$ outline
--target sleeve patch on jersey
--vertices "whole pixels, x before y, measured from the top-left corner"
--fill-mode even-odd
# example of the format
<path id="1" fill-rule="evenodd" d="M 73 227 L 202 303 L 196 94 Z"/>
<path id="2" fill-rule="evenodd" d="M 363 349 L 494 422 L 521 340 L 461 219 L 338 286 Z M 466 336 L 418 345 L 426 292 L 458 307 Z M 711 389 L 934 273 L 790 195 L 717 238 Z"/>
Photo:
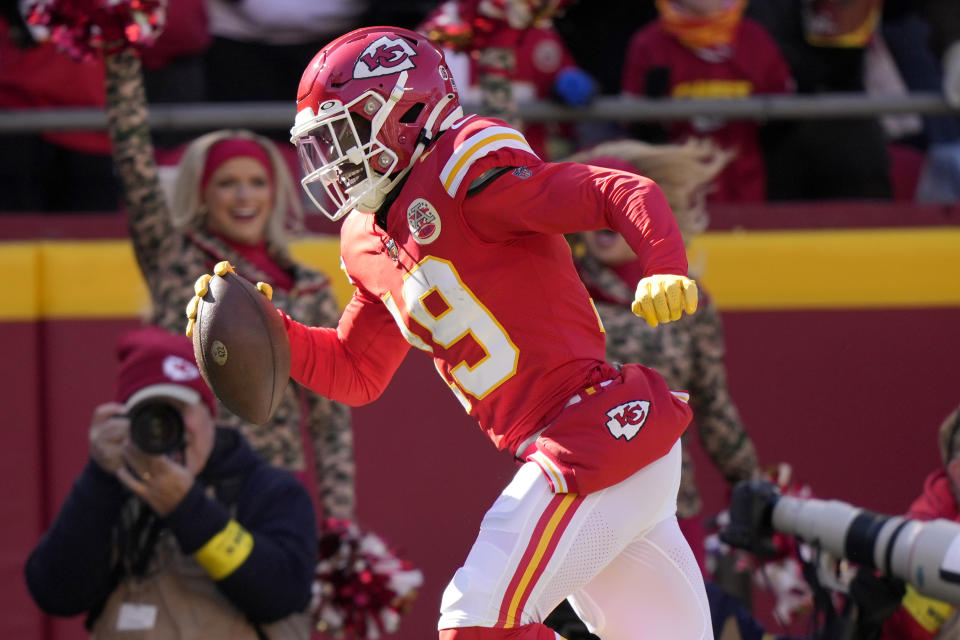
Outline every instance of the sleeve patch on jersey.
<path id="1" fill-rule="evenodd" d="M 450 196 L 454 196 L 473 163 L 493 151 L 503 148 L 512 148 L 528 152 L 532 155 L 536 156 L 520 132 L 508 127 L 488 127 L 469 137 L 456 148 L 441 172 L 440 177 L 445 189 Z"/>

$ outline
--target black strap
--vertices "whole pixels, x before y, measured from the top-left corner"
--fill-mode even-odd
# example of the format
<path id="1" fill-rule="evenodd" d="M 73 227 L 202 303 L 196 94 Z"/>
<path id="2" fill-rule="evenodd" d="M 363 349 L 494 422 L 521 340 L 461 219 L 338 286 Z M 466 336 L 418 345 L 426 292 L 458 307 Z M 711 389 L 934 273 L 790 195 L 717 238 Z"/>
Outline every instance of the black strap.
<path id="1" fill-rule="evenodd" d="M 493 168 L 485 172 L 472 182 L 467 190 L 466 197 L 471 197 L 476 195 L 488 186 L 495 180 L 506 173 L 515 170 L 516 167 L 509 166 Z"/>
<path id="2" fill-rule="evenodd" d="M 389 210 L 400 194 L 409 176 L 409 172 L 386 196 L 384 201 L 378 209 L 375 215 L 375 222 L 383 231 L 387 231 L 387 221 Z"/>

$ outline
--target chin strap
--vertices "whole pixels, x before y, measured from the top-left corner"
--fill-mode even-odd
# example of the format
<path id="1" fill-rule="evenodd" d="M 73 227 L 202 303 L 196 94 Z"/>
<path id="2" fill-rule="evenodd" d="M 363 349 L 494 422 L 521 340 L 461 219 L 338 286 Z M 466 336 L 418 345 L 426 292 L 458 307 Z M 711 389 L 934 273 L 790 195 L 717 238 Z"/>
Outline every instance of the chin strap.
<path id="1" fill-rule="evenodd" d="M 450 102 L 456 98 L 456 94 L 448 93 L 435 105 L 427 119 L 418 137 L 417 144 L 412 153 L 408 165 L 397 173 L 393 179 L 373 188 L 358 200 L 358 208 L 365 211 L 375 211 L 379 209 L 388 195 L 406 176 L 419 158 L 435 137 L 430 132 L 440 115 Z M 391 92 L 389 104 L 378 112 L 373 121 L 372 131 L 378 132 L 390 111 L 403 94 L 407 72 L 403 71 L 400 75 L 394 88 Z M 441 124 L 437 133 L 446 129 L 455 122 L 463 117 L 462 108 L 458 106 Z"/>

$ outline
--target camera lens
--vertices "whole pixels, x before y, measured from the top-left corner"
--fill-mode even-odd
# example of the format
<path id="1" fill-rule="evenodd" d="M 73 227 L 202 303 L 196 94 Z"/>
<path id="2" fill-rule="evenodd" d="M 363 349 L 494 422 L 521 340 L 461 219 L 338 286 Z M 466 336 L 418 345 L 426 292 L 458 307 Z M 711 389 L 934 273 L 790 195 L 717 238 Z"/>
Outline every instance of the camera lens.
<path id="1" fill-rule="evenodd" d="M 153 455 L 161 455 L 171 453 L 181 448 L 183 444 L 184 426 L 182 416 L 178 408 L 169 403 L 155 400 L 141 403 L 133 407 L 129 413 L 131 438 L 135 445 L 144 452 Z"/>

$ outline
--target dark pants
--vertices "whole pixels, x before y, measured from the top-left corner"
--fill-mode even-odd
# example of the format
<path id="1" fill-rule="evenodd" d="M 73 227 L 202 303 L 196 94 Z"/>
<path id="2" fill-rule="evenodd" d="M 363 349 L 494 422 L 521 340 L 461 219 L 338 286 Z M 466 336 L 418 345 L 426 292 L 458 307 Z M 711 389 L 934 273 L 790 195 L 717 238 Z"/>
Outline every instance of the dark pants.
<path id="1" fill-rule="evenodd" d="M 884 133 L 877 119 L 816 119 L 793 123 L 785 123 L 781 129 L 775 144 L 767 146 L 768 200 L 801 200 L 862 198 L 885 199 L 893 198 L 889 177 L 889 161 Z"/>

